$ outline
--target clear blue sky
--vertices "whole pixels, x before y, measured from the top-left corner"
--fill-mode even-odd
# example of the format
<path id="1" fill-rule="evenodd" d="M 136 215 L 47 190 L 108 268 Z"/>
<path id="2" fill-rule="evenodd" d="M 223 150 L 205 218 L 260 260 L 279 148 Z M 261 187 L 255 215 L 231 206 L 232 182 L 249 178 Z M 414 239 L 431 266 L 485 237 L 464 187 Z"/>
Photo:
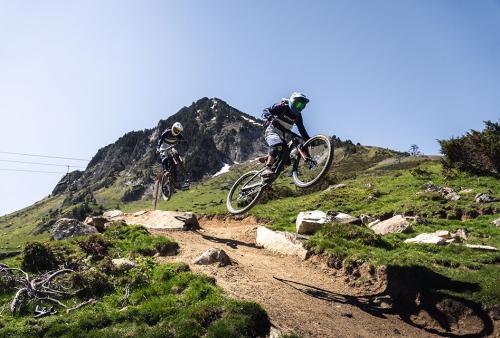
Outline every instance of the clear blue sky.
<path id="1" fill-rule="evenodd" d="M 439 153 L 437 139 L 461 135 L 470 128 L 481 129 L 483 120 L 500 118 L 500 1 L 496 0 L 276 1 L 82 1 L 20 1 L 0 0 L 0 151 L 24 152 L 74 157 L 91 158 L 97 149 L 114 141 L 125 132 L 155 126 L 158 120 L 176 112 L 180 108 L 203 96 L 221 98 L 241 110 L 259 117 L 262 109 L 295 89 L 310 95 L 311 103 L 303 114 L 310 133 L 325 132 L 366 144 L 405 150 L 414 142 L 426 153 Z M 0 171 L 0 214 L 23 207 L 49 193 L 60 175 Z M 0 168 L 61 171 L 57 168 L 0 162 Z M 0 154 L 0 159 L 56 162 L 48 159 L 23 158 Z"/>

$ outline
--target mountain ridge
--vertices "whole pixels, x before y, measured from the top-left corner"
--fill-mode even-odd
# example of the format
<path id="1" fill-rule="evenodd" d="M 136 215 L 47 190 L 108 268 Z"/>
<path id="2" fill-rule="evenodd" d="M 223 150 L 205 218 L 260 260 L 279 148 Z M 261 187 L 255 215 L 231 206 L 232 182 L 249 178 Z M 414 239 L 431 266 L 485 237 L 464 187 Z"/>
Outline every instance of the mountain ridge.
<path id="1" fill-rule="evenodd" d="M 149 129 L 127 132 L 113 143 L 100 148 L 92 158 L 85 170 L 71 172 L 64 176 L 52 191 L 52 195 L 58 195 L 67 192 L 80 190 L 84 188 L 94 190 L 112 185 L 120 173 L 127 172 L 136 185 L 142 185 L 150 183 L 154 178 L 153 167 L 159 164 L 159 156 L 155 153 L 156 144 L 161 132 L 176 121 L 181 122 L 185 129 L 183 134 L 186 141 L 179 143 L 177 147 L 179 151 L 185 158 L 185 164 L 188 169 L 188 175 L 191 180 L 197 181 L 206 176 L 215 174 L 226 164 L 240 163 L 264 153 L 266 149 L 263 137 L 263 121 L 238 110 L 219 98 L 209 98 L 205 97 L 193 102 L 190 106 L 184 106 L 174 114 L 165 119 L 160 120 L 156 126 Z"/>

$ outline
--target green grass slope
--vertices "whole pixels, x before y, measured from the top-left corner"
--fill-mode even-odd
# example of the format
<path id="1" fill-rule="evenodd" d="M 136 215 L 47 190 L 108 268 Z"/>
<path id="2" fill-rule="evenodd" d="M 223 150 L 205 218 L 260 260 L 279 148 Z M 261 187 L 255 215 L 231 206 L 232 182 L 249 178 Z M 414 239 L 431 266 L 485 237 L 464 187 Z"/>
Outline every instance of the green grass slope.
<path id="1" fill-rule="evenodd" d="M 467 297 L 477 299 L 487 305 L 500 304 L 500 288 L 496 282 L 500 273 L 500 253 L 473 250 L 459 245 L 437 246 L 404 244 L 404 240 L 420 233 L 441 230 L 467 229 L 469 236 L 468 243 L 489 245 L 500 248 L 500 229 L 491 224 L 492 220 L 500 217 L 500 202 L 481 204 L 475 203 L 474 196 L 478 193 L 488 192 L 500 198 L 500 182 L 494 178 L 457 173 L 452 176 L 444 176 L 438 157 L 402 157 L 399 153 L 382 148 L 357 146 L 354 151 L 336 150 L 334 164 L 323 184 L 314 191 L 297 189 L 290 178 L 284 175 L 274 183 L 273 191 L 265 195 L 263 200 L 250 211 L 251 215 L 270 220 L 270 227 L 279 230 L 295 231 L 295 218 L 300 211 L 310 210 L 337 211 L 358 216 L 362 214 L 385 218 L 393 214 L 418 215 L 428 218 L 429 224 L 413 226 L 412 231 L 406 234 L 387 235 L 383 237 L 375 235 L 368 228 L 357 226 L 327 227 L 310 238 L 308 244 L 313 252 L 327 255 L 344 262 L 344 266 L 353 261 L 389 266 L 423 266 L 453 279 L 477 283 L 480 289 L 470 292 Z M 227 214 L 225 203 L 226 195 L 231 184 L 244 172 L 262 166 L 256 162 L 234 165 L 229 172 L 214 178 L 206 179 L 185 191 L 177 192 L 170 201 L 160 201 L 158 209 L 192 211 L 199 214 Z M 15 246 L 30 238 L 30 232 L 35 226 L 37 218 L 46 217 L 49 209 L 62 202 L 61 198 L 44 200 L 40 205 L 28 208 L 19 213 L 0 218 L 0 233 L 3 239 Z M 113 186 L 93 192 L 94 204 L 105 209 L 119 208 L 125 211 L 134 211 L 151 208 L 151 199 L 126 203 L 120 202 L 124 190 L 121 185 L 125 178 L 120 178 Z M 424 193 L 421 185 L 430 181 L 438 185 L 452 188 L 457 192 L 463 191 L 458 201 L 449 201 L 435 193 Z M 327 185 L 342 182 L 347 187 L 334 190 L 326 190 Z M 74 206 L 66 206 L 66 211 Z"/>

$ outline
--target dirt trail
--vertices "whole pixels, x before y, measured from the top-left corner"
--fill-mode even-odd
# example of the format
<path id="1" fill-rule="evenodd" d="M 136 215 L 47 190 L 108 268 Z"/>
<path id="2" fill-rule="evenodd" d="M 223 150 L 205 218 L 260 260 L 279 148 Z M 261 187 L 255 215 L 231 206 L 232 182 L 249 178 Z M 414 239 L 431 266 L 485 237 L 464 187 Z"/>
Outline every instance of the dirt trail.
<path id="1" fill-rule="evenodd" d="M 407 324 L 395 315 L 373 315 L 364 310 L 355 289 L 348 287 L 343 277 L 332 275 L 332 269 L 323 269 L 320 265 L 294 257 L 276 254 L 255 246 L 257 224 L 247 219 L 246 221 L 222 220 L 200 220 L 201 229 L 195 231 L 161 232 L 177 241 L 182 249 L 178 256 L 161 258 L 162 261 L 180 261 L 188 263 L 193 271 L 205 273 L 216 278 L 218 284 L 231 296 L 235 298 L 255 301 L 261 304 L 269 314 L 274 325 L 286 333 L 292 331 L 301 333 L 308 337 L 431 337 L 430 333 Z M 192 261 L 206 250 L 213 247 L 224 249 L 237 264 L 225 267 L 193 265 Z"/>

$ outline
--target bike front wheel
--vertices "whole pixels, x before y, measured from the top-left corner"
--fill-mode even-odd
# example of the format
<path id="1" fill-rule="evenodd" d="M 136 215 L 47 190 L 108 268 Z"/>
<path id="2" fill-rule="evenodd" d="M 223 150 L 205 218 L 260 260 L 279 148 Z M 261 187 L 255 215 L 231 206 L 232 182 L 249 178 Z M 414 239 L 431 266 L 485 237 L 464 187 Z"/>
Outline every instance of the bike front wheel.
<path id="1" fill-rule="evenodd" d="M 171 176 L 169 172 L 165 172 L 162 176 L 162 178 L 160 184 L 162 196 L 164 200 L 168 200 L 170 199 L 172 195 L 173 189 L 171 178 Z"/>
<path id="2" fill-rule="evenodd" d="M 301 155 L 297 157 L 293 172 L 293 182 L 299 187 L 303 188 L 310 187 L 321 179 L 327 172 L 332 164 L 334 151 L 332 143 L 329 137 L 320 134 L 311 138 L 303 144 L 302 151 L 306 156 L 305 160 Z"/>
<path id="3" fill-rule="evenodd" d="M 227 197 L 227 208 L 230 213 L 235 214 L 241 214 L 251 209 L 257 202 L 262 192 L 263 183 L 260 174 L 261 171 L 250 171 L 241 176 L 233 185 L 230 190 Z"/>

